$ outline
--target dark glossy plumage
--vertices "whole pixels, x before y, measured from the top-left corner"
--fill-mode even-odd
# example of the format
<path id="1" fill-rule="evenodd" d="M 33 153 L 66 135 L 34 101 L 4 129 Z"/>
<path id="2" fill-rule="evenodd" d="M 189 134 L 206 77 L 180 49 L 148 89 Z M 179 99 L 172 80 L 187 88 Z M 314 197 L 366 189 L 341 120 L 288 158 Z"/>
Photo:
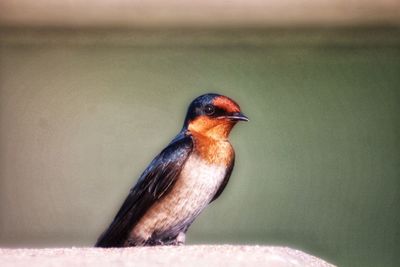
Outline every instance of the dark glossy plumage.
<path id="1" fill-rule="evenodd" d="M 98 247 L 119 247 L 123 245 L 128 236 L 129 232 L 152 204 L 159 199 L 171 189 L 179 174 L 183 165 L 191 152 L 193 147 L 193 142 L 191 136 L 187 136 L 180 134 L 155 158 L 140 177 L 136 185 L 131 189 L 129 194 L 110 226 L 99 238 L 95 246 Z"/>
<path id="2" fill-rule="evenodd" d="M 97 240 L 96 247 L 111 247 L 134 246 L 166 244 L 175 244 L 179 234 L 184 234 L 192 222 L 203 208 L 199 209 L 190 205 L 196 202 L 197 198 L 181 211 L 180 203 L 171 214 L 180 217 L 191 208 L 196 209 L 182 220 L 178 220 L 170 226 L 166 224 L 167 228 L 153 232 L 146 238 L 132 236 L 132 230 L 142 229 L 140 222 L 146 216 L 157 216 L 153 213 L 148 214 L 151 208 L 161 203 L 168 203 L 163 198 L 170 200 L 174 193 L 169 193 L 174 189 L 179 191 L 180 186 L 174 186 L 178 181 L 186 181 L 187 175 L 196 181 L 192 174 L 201 173 L 202 168 L 209 168 L 207 164 L 212 167 L 214 163 L 205 160 L 197 163 L 196 159 L 200 154 L 194 151 L 196 147 L 202 147 L 204 154 L 204 138 L 201 144 L 192 133 L 189 126 L 197 118 L 206 116 L 213 120 L 218 119 L 224 115 L 231 125 L 228 132 L 237 120 L 248 120 L 242 113 L 241 115 L 238 105 L 228 98 L 215 94 L 208 94 L 196 98 L 189 107 L 183 128 L 171 143 L 157 156 L 153 160 L 137 181 L 136 185 L 130 190 L 129 194 L 109 227 Z M 209 188 L 208 198 L 202 198 L 208 203 L 219 197 L 228 182 L 234 166 L 234 153 L 229 144 L 226 165 L 216 165 L 216 172 L 219 176 L 215 189 Z M 227 101 L 228 110 L 231 106 L 234 111 L 229 111 L 217 106 L 213 106 L 213 114 L 207 114 L 205 107 L 213 104 L 218 97 L 222 104 Z M 185 199 L 192 194 L 192 190 L 199 190 L 186 186 L 185 195 L 178 193 L 177 197 Z M 187 161 L 192 163 L 187 165 L 186 170 L 190 174 L 180 175 Z M 196 155 L 193 159 L 188 161 L 191 155 Z M 206 177 L 214 177 L 207 173 Z M 199 164 L 203 166 L 198 169 Z M 210 172 L 214 174 L 214 169 Z M 168 211 L 171 206 L 167 206 Z"/>

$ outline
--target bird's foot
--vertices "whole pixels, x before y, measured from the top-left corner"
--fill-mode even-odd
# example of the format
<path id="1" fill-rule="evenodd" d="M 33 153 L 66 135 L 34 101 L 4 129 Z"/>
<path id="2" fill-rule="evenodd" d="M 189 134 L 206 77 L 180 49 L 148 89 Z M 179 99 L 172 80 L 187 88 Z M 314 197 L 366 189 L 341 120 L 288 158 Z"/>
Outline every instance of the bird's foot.
<path id="1" fill-rule="evenodd" d="M 176 245 L 184 245 L 186 237 L 186 236 L 184 232 L 180 232 L 177 237 L 175 241 L 176 241 Z"/>
<path id="2" fill-rule="evenodd" d="M 184 232 L 180 232 L 174 239 L 166 239 L 162 240 L 162 239 L 151 240 L 151 242 L 149 242 L 149 245 L 154 246 L 179 246 L 184 245 L 185 241 L 185 234 Z"/>

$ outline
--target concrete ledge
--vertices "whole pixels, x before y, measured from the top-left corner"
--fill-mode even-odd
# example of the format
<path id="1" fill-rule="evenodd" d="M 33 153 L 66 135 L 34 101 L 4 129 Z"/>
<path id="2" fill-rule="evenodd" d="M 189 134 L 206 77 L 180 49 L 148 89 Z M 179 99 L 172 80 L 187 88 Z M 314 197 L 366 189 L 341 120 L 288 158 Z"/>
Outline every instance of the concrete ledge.
<path id="1" fill-rule="evenodd" d="M 15 267 L 22 266 L 38 266 L 42 267 L 51 266 L 166 266 L 272 266 L 276 267 L 297 266 L 323 266 L 325 267 L 334 266 L 320 259 L 300 251 L 285 247 L 259 246 L 208 245 L 197 245 L 195 246 L 165 247 L 146 247 L 119 249 L 79 248 L 33 249 L 0 249 L 0 266 L 5 267 L 11 266 Z"/>

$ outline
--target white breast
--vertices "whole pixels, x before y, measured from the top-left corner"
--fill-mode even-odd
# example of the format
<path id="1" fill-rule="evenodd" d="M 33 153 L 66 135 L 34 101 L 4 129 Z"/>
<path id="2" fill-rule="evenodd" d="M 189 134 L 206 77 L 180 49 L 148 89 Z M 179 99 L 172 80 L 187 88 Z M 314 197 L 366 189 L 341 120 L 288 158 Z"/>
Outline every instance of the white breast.
<path id="1" fill-rule="evenodd" d="M 226 166 L 210 164 L 195 155 L 189 158 L 184 167 L 178 180 L 177 193 L 187 200 L 181 201 L 185 205 L 194 207 L 192 210 L 201 209 L 199 212 L 210 202 L 224 179 L 226 172 Z"/>
<path id="2" fill-rule="evenodd" d="M 210 164 L 193 153 L 187 160 L 183 168 L 177 181 L 171 191 L 159 201 L 154 204 L 133 229 L 134 235 L 146 239 L 150 237 L 153 232 L 162 232 L 172 228 L 192 222 L 208 204 L 214 196 L 222 182 L 226 173 L 226 167 L 222 165 L 216 165 Z"/>

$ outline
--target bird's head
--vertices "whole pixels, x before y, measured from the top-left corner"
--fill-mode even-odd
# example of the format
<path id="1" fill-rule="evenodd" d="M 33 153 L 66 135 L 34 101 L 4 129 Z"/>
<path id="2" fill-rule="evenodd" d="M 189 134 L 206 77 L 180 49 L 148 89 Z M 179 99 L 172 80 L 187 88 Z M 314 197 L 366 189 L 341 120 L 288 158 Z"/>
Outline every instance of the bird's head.
<path id="1" fill-rule="evenodd" d="M 184 125 L 184 128 L 194 134 L 198 134 L 215 139 L 226 139 L 234 125 L 239 121 L 248 121 L 248 118 L 242 113 L 238 104 L 231 99 L 225 96 L 217 94 L 206 94 L 201 96 L 200 96 L 193 100 L 188 109 Z"/>

